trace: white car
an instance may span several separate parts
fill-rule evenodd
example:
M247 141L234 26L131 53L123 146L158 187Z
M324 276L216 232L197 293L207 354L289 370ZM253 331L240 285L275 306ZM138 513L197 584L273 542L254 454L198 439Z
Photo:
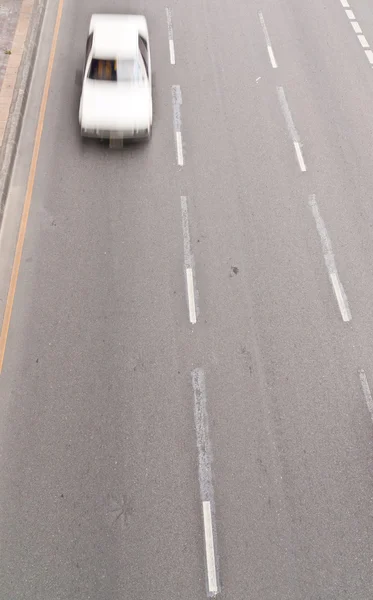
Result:
M145 17L137 15L116 15L94 14L91 18L86 50L86 58L84 67L82 92L80 101L79 120L82 136L117 140L149 138L151 134L152 122L152 85L151 64L148 29Z

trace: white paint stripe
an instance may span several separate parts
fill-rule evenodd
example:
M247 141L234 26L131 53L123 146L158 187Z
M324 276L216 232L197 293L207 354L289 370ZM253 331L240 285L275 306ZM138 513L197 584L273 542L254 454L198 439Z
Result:
M172 88L173 112L174 114L174 126L176 145L178 166L183 166L184 164L183 147L182 143L181 126L181 112L180 107L182 103L182 97L181 90L179 85L173 85Z
M316 224L317 229L321 240L323 254L329 276L344 323L345 322L351 321L352 316L349 307L347 297L339 278L331 242L324 222L320 214L314 193L309 198L309 202Z
M294 145L297 157L301 171L304 172L306 171L306 167L301 149L300 143L296 141L294 141Z
M279 86L278 85L277 89L280 105L283 112L286 123L291 137L294 142L300 142L299 136L295 127L294 123L287 101L283 87Z
M193 265L194 261L191 247L190 234L188 210L187 203L187 199L185 196L181 196L181 203L182 225L183 235L184 257L184 265L186 277L187 296L188 300L189 314L189 319L192 324L195 324L197 319L196 300L194 281Z
M172 14L171 9L167 8L166 8L166 12L167 26L169 39L173 39L173 33L172 18Z
M278 96L280 104L288 129L290 135L293 142L297 158L301 171L304 172L306 171L306 167L301 148L300 138L296 129L294 123L288 103L285 94L283 87L279 86L277 88Z
M177 155L178 165L183 167L184 163L183 151L182 140L182 136L180 131L176 131L176 137Z
M271 42L270 38L265 22L263 14L260 10L259 12L259 18L262 28L264 35L271 64L273 68L277 68L277 62L276 62Z
M277 63L275 59L273 51L272 46L267 46L268 53L270 58L270 60L272 67L276 69L277 67Z
M176 130L180 129L181 122L180 107L182 104L182 95L180 85L173 85L172 88L172 93L173 105L175 124L175 128Z
M172 17L171 9L167 8L166 9L167 26L168 30L169 45L170 57L170 61L173 66L175 63L175 55L174 38L173 34Z
M188 299L189 313L189 317L191 324L196 324L196 315L195 296L194 289L193 270L190 268L186 268L187 289Z
M356 21L352 21L351 24L356 34L361 34L362 32L361 28L358 22Z
M349 4L347 0L341 0L341 3L344 8L348 8L349 6Z
M347 16L350 20L355 20L355 16L352 10L348 10L348 9L345 11Z
M170 61L172 65L175 65L175 55L174 42L173 40L169 40L169 41Z
M340 281L339 276L337 272L332 272L334 273L330 273L330 277L333 288L344 323L345 322L349 322L351 319L351 315L349 310L346 296L342 285Z
M194 412L198 453L199 477L201 500L213 500L213 490L211 464L212 460L212 453L210 443L207 410L207 401L204 370L200 368L197 368L192 371L192 380L194 395Z
M361 385L366 402L369 411L371 416L372 422L373 420L373 401L368 381L364 370L360 368L359 372L359 376Z
M209 596L214 596L219 592L218 575L218 559L216 539L216 529L214 503L214 492L212 480L212 454L209 435L206 388L204 370L197 368L192 371L192 382L194 394L194 413L198 455L198 464L200 493L203 509L204 532L207 581L207 590Z
M373 66L373 51L371 50L366 50L365 53L371 65L372 64Z
M187 201L187 196L181 196L181 210L182 222L183 238L184 254L184 258L185 268L193 269L193 257L191 247L189 219Z
M205 539L205 545L207 569L208 585L209 594L216 595L218 591L216 571L214 546L212 522L211 511L211 506L209 501L203 501L203 508L204 529Z
M359 35L357 36L363 48L369 48L369 44L366 39L364 35Z

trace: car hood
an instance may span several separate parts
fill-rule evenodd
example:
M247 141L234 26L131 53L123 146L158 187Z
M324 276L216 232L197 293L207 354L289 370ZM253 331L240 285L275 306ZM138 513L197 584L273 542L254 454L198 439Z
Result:
M82 128L115 131L126 131L149 128L151 119L151 94L149 86L142 86L124 83L108 82L86 80L82 92L80 108L80 123Z

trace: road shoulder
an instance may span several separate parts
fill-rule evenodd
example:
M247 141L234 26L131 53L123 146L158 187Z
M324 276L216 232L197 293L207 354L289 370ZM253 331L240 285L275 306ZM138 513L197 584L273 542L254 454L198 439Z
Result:
M37 48L47 0L23 0L19 10L19 16L11 48L4 50L10 52L5 74L0 92L0 222L1 226L19 137L34 65Z

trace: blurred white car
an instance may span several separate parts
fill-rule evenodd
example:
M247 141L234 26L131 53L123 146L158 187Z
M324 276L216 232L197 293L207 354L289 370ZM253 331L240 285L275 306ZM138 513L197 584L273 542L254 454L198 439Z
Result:
M83 82L79 113L79 120L82 137L96 137L102 139L117 139L150 138L152 123L152 87L151 64L148 29L145 17L137 15L116 15L94 14L91 18L86 50L86 57L83 75Z

